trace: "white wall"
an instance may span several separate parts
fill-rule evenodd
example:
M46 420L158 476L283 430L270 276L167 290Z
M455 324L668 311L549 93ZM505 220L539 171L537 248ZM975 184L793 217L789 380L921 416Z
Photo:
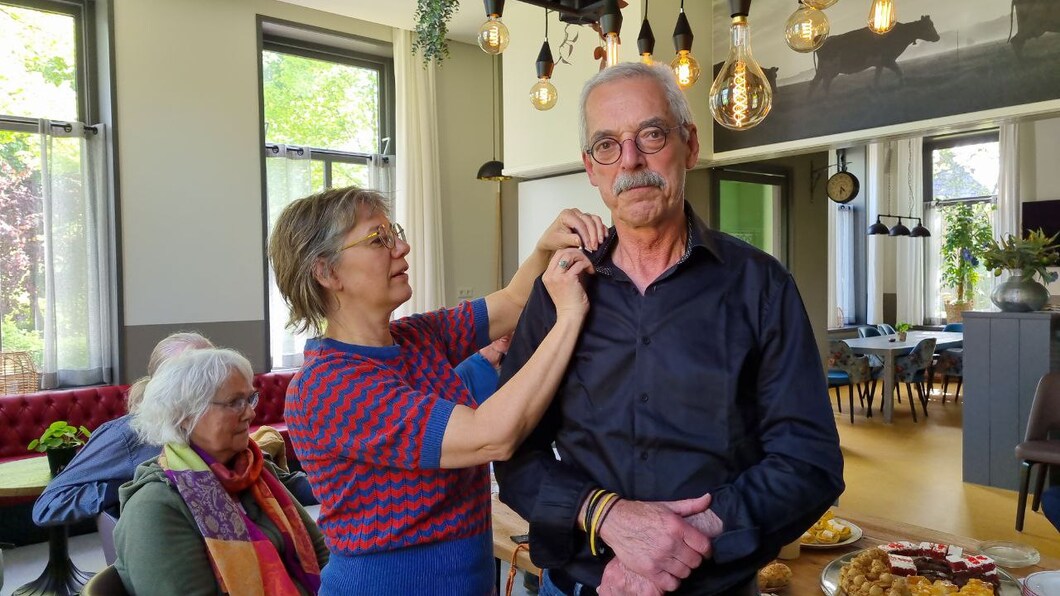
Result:
M611 226L610 214L607 210L596 188L589 181L586 173L573 174L523 182L519 186L519 256L520 262L530 255L542 233L555 219L559 212L566 208L577 208L583 211L600 215L606 225Z

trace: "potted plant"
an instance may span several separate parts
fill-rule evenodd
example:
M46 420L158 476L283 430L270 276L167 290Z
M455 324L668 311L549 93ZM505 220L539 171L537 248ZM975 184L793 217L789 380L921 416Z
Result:
M907 333L911 328L911 324L904 322L895 324L895 329L897 336L898 341L905 342L907 338Z
M970 309L973 305L976 286L980 278L979 263L984 245L991 240L992 231L987 211L990 208L983 204L960 203L942 208L946 231L941 250L941 280L943 286L956 290L956 300L946 302L946 319L948 323L961 322L963 311Z
M77 451L91 435L90 431L84 426L72 426L62 419L51 424L43 433L40 438L32 440L28 446L28 450L41 452L47 455L50 469L53 477L59 473L73 458Z
M995 288L991 295L992 302L1004 312L1026 312L1039 310L1049 301L1049 291L1034 278L1038 277L1045 284L1058 279L1058 273L1047 271L1048 267L1057 265L1058 259L1056 248L1053 244L1059 234L1048 237L1040 229L1029 233L1024 237L1009 235L998 241L990 240L984 245L983 256L984 264L999 277L1006 269L1009 273L1009 278Z
M459 0L418 0L415 16L416 22L415 33L412 44L413 53L420 52L426 68L432 60L440 65L444 58L449 56L449 51L446 38L448 32L448 23L459 7Z

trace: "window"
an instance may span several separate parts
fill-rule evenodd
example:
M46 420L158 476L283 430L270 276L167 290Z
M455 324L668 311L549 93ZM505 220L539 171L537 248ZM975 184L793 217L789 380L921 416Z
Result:
M994 218L994 204L997 196L1000 165L998 132L994 130L924 140L924 180L925 224L932 232L929 246L925 247L925 321L939 325L947 319L947 307L952 311L962 299L974 308L989 308L988 300L993 278L979 263L975 249L993 236Z
M364 45L364 42L329 34L303 32L287 27L264 23L261 63L262 96L265 138L266 197L269 231L285 206L291 201L325 189L354 185L389 193L393 149L390 145L393 128L393 62L390 58L351 49L350 45ZM286 327L288 311L276 286L271 269L267 265L269 284L269 331L272 368L291 368L301 365L304 337L293 334ZM375 51L385 53L389 48L374 47ZM330 43L320 44L322 36ZM302 39L311 36L313 41Z
M86 66L91 30L84 25L92 20L87 3L36 1L19 4L0 1L0 352L29 352L42 373L43 388L110 382L110 346L108 250L109 240L103 125L85 126L94 119L89 83L91 78Z

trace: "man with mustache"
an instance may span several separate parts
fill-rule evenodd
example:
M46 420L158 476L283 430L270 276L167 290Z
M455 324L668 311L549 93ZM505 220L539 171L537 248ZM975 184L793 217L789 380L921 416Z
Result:
M632 594L757 594L756 571L811 525L843 491L842 457L818 351L801 298L789 273L771 256L735 238L708 228L685 201L685 174L698 162L699 142L689 106L669 69L627 62L600 72L587 82L581 97L583 164L611 214L615 232L590 256L597 273L585 283L592 307L551 409L509 462L496 465L502 500L530 521L531 557L545 572L541 595ZM514 375L556 319L554 309L539 281L520 320L502 372L502 382Z

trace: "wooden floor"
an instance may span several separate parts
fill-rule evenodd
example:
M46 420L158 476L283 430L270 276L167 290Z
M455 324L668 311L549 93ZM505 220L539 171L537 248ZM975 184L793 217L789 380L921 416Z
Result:
M855 422L851 426L846 391L843 391L843 414L835 413L845 460L846 491L840 499L840 508L904 521L934 529L984 540L1006 540L1032 545L1044 554L1060 558L1060 533L1040 514L1028 510L1024 532L1014 530L1017 492L962 482L962 406L950 398L942 405L937 389L928 406L929 417L925 420L918 409L918 423L914 423L904 396L902 404L895 404L894 424L887 425L877 411L872 419L866 419L855 394ZM836 407L834 394L830 393L833 411Z

